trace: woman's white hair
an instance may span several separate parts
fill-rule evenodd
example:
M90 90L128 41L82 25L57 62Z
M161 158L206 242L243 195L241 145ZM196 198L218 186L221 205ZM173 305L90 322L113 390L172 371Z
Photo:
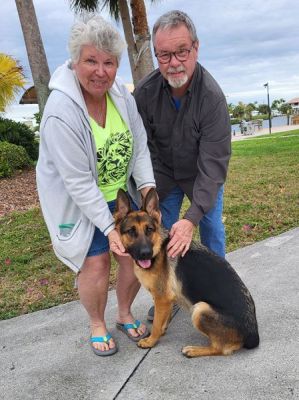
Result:
M68 46L72 62L76 64L79 60L81 51L83 45L94 45L98 50L102 50L116 57L119 65L122 53L122 52L126 45L120 34L114 26L106 21L105 19L98 15L87 13L81 15L80 19L72 26L69 38Z

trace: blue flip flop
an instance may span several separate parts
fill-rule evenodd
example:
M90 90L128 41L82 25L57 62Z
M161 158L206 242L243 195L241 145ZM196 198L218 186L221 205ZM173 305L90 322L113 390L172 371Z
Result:
M93 347L92 343L97 343L95 342L102 343L108 343L109 341L112 337L110 333L106 333L108 334L106 336L94 337L90 337L90 345L94 353L99 356L107 356L115 354L118 350L117 346L115 344L115 347L108 350L100 350Z
M136 330L140 327L141 323L139 320L135 320L135 322L133 323L122 324L120 323L116 323L116 328L118 329L127 335L132 341L137 342L141 339L142 339L149 336L150 334L150 333L147 327L146 328L145 332L143 334L136 337L132 336L128 331L130 329L134 329Z

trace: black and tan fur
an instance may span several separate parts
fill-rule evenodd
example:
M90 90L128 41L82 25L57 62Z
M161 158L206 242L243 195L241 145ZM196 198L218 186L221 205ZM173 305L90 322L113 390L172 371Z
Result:
M118 193L115 217L116 225L126 249L134 260L134 267L135 273L140 282L153 296L155 308L155 313L151 335L147 338L140 340L137 345L143 348L152 348L166 331L174 302L184 305L190 310L193 326L209 338L210 343L208 347L192 346L187 346L182 349L183 354L189 357L220 355L228 355L243 347L250 349L259 346L259 337L254 302L248 290L240 278L227 261L219 257L200 245L193 243L184 257L179 257L174 261L168 259L166 249L169 240L167 234L160 226L160 213L158 207L158 198L155 190L151 189L144 200L141 211L132 211L126 193L120 190Z

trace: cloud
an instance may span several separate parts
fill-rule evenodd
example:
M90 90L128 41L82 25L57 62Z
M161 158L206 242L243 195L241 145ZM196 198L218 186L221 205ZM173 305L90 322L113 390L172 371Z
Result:
M239 101L247 102L252 101L264 102L266 98L266 92L263 83L269 82L271 98L283 98L288 99L299 96L299 80L298 76L299 56L299 31L298 26L299 2L287 0L229 0L212 0L206 1L188 0L188 13L192 18L196 27L200 41L199 61L204 65L220 84L229 101L235 103ZM34 4L49 65L51 72L68 57L67 42L69 31L74 19L74 13L69 9L69 0L35 0ZM14 1L1 0L0 29L0 50L14 56L24 65L27 77L31 77L24 41ZM182 9L182 0L159 0L153 3L146 1L147 12L150 29L161 14L172 9ZM118 74L127 82L132 81L127 53L123 55ZM102 16L109 18L106 10ZM121 22L117 27L122 32Z

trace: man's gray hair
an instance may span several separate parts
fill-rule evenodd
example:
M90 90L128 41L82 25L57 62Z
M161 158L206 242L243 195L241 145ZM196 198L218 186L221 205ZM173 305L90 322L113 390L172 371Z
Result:
M106 52L116 57L119 65L123 49L127 46L125 42L116 28L99 15L87 13L81 15L80 19L72 26L69 38L68 46L72 62L76 63L79 61L81 50L83 45L93 45L98 49Z
M189 32L191 36L192 42L198 42L198 39L195 26L190 17L185 13L181 11L177 10L173 10L164 14L160 17L158 19L154 25L152 35L153 44L155 41L155 36L158 30L158 29L163 30L175 28L181 25L185 25Z

